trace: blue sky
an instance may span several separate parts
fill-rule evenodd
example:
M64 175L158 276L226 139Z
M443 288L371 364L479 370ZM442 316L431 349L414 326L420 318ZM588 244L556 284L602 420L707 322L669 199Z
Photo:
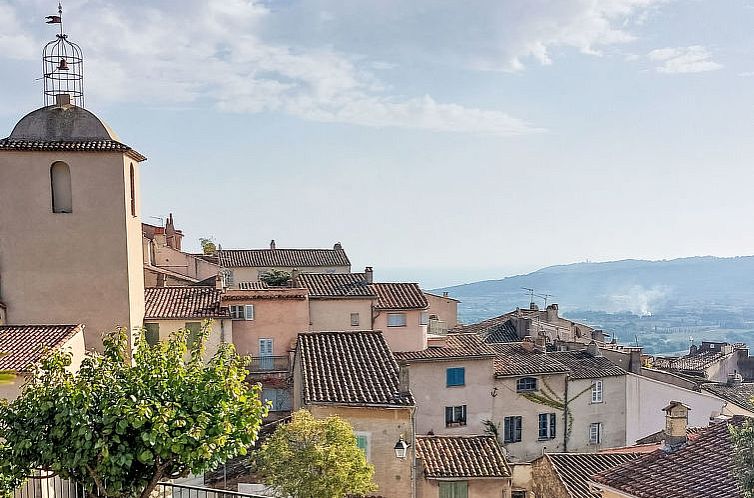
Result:
M558 263L629 258L659 259L695 255L741 255L754 253L752 170L754 119L754 0L508 0L465 2L432 0L356 2L317 1L117 2L70 0L63 5L66 33L84 49L86 106L108 122L126 142L149 157L142 174L143 216L165 217L171 211L195 248L199 236L212 236L225 247L263 247L274 237L279 247L328 246L341 240L356 267L374 265L379 279L413 279L430 287L505 275ZM41 104L39 51L56 30L41 21L58 7L53 1L0 1L0 62L2 66L0 115L6 135L20 116Z

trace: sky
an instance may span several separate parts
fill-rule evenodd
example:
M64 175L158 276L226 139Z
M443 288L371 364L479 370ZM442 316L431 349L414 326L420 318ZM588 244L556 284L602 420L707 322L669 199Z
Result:
M124 142L149 157L142 170L142 213L144 221L157 224L172 211L189 249L198 249L198 237L211 236L225 248L263 248L274 238L278 247L329 247L340 240L356 268L374 265L377 280L413 279L428 287L502 277L554 264L634 258L661 259L698 255L753 255L754 159L754 0L519 0L241 1L119 1L65 0L64 29L85 53L85 106L111 125ZM6 136L20 117L43 104L40 76L40 48L57 33L43 18L57 12L57 3L47 0L0 1L0 135Z

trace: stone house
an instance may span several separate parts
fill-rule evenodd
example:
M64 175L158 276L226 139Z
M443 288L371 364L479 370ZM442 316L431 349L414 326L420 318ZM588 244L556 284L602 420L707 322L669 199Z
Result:
M553 453L547 452L532 462L533 498L595 498L600 496L590 488L591 479L594 474L641 457L641 453Z
M748 347L742 344L732 344L720 342L703 341L700 346L692 345L688 354L677 357L665 357L659 356L650 358L650 366L655 369L671 372L697 381L726 382L729 375L735 374L741 370L744 364L748 362Z
M71 353L71 364L68 371L77 372L85 355L84 326L80 324L74 325L0 325L0 352L5 353L0 358L0 371L11 371L16 373L16 377L11 383L0 385L0 399L5 399L11 401L18 397L24 384L28 381L34 366L38 364L43 358L45 350L57 350Z
M488 435L425 435L416 437L417 473L417 488L416 497L421 498L511 498L511 482L512 472L495 438Z
M402 498L413 495L414 481L412 471L415 450L413 426L415 404L407 382L402 382L399 367L381 332L376 331L306 332L298 336L293 371L294 390L293 409L306 409L318 418L336 415L348 421L353 427L358 443L375 469L374 480L379 488L374 494L388 498ZM406 458L397 458L394 446L402 439L409 444Z
M227 287L233 289L240 288L243 282L257 282L261 273L273 269L286 271L292 273L294 269L301 273L351 273L351 264L345 251L340 243L336 243L332 249L278 249L273 239L269 249L235 249L229 250L219 249L216 254L218 259L218 263L225 273L225 282Z

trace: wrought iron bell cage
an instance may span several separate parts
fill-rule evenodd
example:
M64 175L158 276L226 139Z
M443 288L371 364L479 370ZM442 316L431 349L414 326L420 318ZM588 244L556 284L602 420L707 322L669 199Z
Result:
M46 106L56 104L56 95L65 94L70 95L71 103L84 108L83 81L83 60L81 48L76 43L70 42L64 33L56 35L56 39L46 44L43 50L43 65L44 97Z

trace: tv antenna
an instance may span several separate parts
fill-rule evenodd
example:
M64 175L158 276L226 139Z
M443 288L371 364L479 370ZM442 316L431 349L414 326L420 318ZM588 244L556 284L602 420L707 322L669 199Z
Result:
M543 299L544 303L544 307L546 310L549 298L555 297L554 295L547 293L543 293L545 294L534 294L532 295L540 298Z
M522 287L520 288L524 290L530 295L530 304L534 304L535 291L536 290L532 288Z

